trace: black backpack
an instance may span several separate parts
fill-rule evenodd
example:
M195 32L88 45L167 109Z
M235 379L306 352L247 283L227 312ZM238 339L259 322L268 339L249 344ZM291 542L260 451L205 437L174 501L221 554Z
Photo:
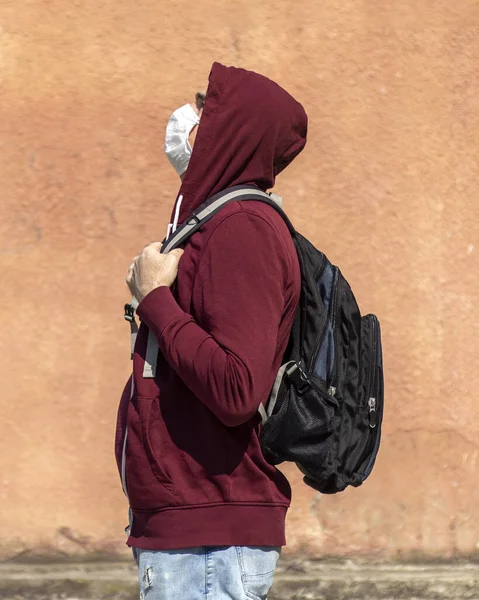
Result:
M188 238L227 203L239 200L254 200L267 203L281 214L291 233L298 255L301 272L301 295L284 360L273 387L269 400L258 409L262 417L260 438L265 458L274 465L287 461L294 462L303 473L305 483L322 493L337 493L350 485L358 486L370 475L379 449L383 411L383 378L380 328L378 320L373 314L362 317L350 287L338 269L306 239L297 232L279 205L277 198L250 186L236 186L220 192L203 203L180 228L163 243L162 253L184 245Z

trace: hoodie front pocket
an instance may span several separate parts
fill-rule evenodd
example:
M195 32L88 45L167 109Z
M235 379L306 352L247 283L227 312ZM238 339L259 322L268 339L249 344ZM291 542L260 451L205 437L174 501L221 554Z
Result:
M167 454L165 448L165 441L168 435L161 414L159 403L159 398L148 399L139 397L138 401L141 413L142 436L146 455L149 461L151 469L158 480L163 484L173 484L172 479L168 476L166 464Z

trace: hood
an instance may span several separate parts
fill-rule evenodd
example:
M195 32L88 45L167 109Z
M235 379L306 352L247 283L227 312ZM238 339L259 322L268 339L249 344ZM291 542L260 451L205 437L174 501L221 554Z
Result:
M280 86L263 76L246 70L214 63L210 74L205 103L190 162L180 189L171 220L180 224L209 197L228 187L244 184L253 184L265 191L274 186L275 178L305 147L307 132L307 116L302 106Z

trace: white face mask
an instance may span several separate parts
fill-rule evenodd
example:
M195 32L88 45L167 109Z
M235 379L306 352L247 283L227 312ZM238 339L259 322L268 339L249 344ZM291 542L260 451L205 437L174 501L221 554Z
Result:
M166 133L164 146L164 150L170 162L179 176L183 175L187 169L191 155L192 149L189 143L189 136L193 128L199 124L199 118L190 104L186 104L173 113L168 122L166 129Z

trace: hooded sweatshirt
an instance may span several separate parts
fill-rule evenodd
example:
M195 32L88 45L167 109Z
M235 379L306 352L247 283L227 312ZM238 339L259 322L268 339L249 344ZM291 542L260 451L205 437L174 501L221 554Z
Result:
M266 402L284 355L300 293L300 271L295 247L285 223L272 207L256 201L241 201L229 203L189 239L180 262L175 288L160 287L150 292L136 308L141 321L133 357L133 393L130 379L122 395L117 422L116 453L133 516L128 545L142 549L163 550L203 546L279 546L285 544L285 517L292 495L287 479L264 459L259 441L260 421L257 411L260 404ZM247 183L265 191L274 186L275 178L301 151L306 142L307 120L303 107L278 85L259 74L214 63L210 76L205 105L190 162L172 214L181 225L207 198L228 187ZM142 377L149 331L156 336L160 350L154 379Z

